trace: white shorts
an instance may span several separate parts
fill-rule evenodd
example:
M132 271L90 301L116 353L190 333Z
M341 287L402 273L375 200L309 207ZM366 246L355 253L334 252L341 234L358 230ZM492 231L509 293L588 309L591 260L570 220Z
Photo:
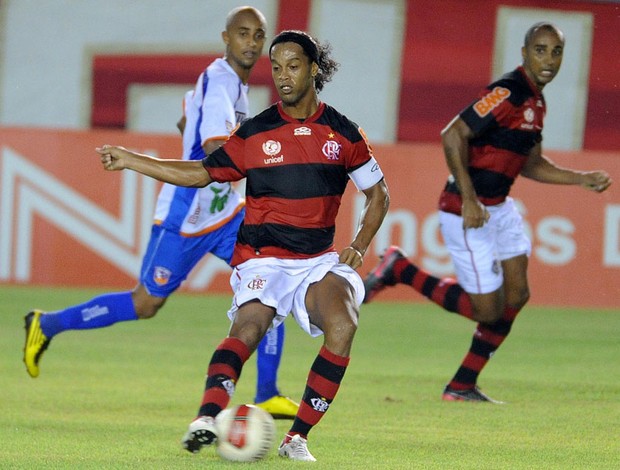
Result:
M361 303L365 294L363 282L359 274L348 265L339 263L339 255L335 253L328 253L317 257L308 259L293 259L265 258L251 259L235 267L231 276L230 282L234 295L228 317L233 321L239 306L249 301L258 300L263 304L274 308L277 312L271 328L277 327L291 313L302 329L313 337L323 335L323 331L311 323L305 304L305 299L308 288L311 284L321 280L328 272L332 272L346 279L353 287L358 307Z
M492 292L500 288L503 283L503 271L500 262L524 254L529 256L531 252L531 243L524 231L522 218L517 209L512 198L507 198L504 203L493 206L487 206L490 216L489 220L482 228L462 230L463 220L461 216L440 211L440 225L445 244L451 255L458 281L465 291L472 294L483 294Z

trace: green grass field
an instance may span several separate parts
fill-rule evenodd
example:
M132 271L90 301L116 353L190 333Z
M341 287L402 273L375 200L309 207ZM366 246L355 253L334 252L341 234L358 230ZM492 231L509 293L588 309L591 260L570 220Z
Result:
M0 286L0 399L0 469L74 469L133 468L137 469L246 468L288 468L307 465L320 469L620 469L620 311L593 311L527 307L515 324L511 335L481 375L480 386L491 396L509 403L503 406L442 402L439 395L469 346L474 324L425 302L411 304L375 303L362 307L360 325L349 368L332 409L310 435L310 449L318 460L314 465L280 460L275 448L264 461L252 464L225 463L209 448L194 456L181 449L179 441L199 406L205 371L213 349L227 332L228 297L181 294L171 298L155 320L126 323L99 330L66 332L55 338L43 359L41 377L31 380L22 364L23 316L32 306L51 310L86 300L98 291ZM305 335L293 321L287 321L287 336L279 380L282 391L299 400L307 372L322 342ZM232 403L252 402L255 383L255 358L249 359ZM277 421L278 442L290 422Z

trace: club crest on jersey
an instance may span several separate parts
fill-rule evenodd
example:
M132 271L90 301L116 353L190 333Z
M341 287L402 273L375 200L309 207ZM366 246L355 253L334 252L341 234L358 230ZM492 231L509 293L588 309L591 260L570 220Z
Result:
M269 141L264 142L262 146L262 150L266 155L273 156L281 152L281 144L277 141L271 140L267 140Z
M509 97L511 93L508 89L501 87L495 87L491 92L487 94L474 104L473 108L475 111L481 118L487 115Z
M267 282L266 280L261 278L257 275L256 278L250 281L247 286L249 289L253 291L258 290L262 290L264 289Z
M523 114L523 117L526 122L521 123L520 128L528 130L532 130L536 126L534 126L533 122L535 118L535 113L533 109L529 108L526 108Z
M329 140L325 142L322 148L322 153L326 156L328 160L338 160L342 145L337 142L333 140Z
M157 265L154 269L153 279L157 285L163 285L167 284L171 276L171 271L166 268Z
M310 128L303 126L301 127L299 127L294 130L294 135L297 136L308 136L312 134L312 132Z

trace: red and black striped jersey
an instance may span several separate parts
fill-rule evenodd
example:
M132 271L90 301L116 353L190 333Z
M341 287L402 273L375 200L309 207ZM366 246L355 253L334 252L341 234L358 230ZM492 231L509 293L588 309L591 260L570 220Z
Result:
M313 115L304 120L293 119L282 110L281 103L277 103L256 116L244 122L226 143L203 160L203 165L213 179L220 182L246 179L246 214L238 235L232 262L233 266L251 258L270 256L281 258L309 258L334 250L335 219L351 172L375 158L359 126L328 105L321 103Z
M534 146L542 140L543 122L546 110L545 100L542 94L526 75L524 70L521 66L486 87L477 99L460 113L460 117L471 129L476 136L469 141L468 171L479 200L486 205L495 205L503 202L509 194L512 185L526 163L529 153ZM440 197L439 208L443 211L460 214L462 201L454 178L450 177Z

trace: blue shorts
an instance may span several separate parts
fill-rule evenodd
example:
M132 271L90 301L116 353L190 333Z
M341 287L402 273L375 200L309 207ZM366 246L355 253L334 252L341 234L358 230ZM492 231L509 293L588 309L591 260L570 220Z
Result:
M243 220L245 210L241 210L237 215L226 224L215 231L197 237L183 237L178 232L168 230L159 225L153 225L150 239L142 262L140 281L150 295L160 297L167 297L179 288L181 284L200 260L209 252L230 264L239 226Z

